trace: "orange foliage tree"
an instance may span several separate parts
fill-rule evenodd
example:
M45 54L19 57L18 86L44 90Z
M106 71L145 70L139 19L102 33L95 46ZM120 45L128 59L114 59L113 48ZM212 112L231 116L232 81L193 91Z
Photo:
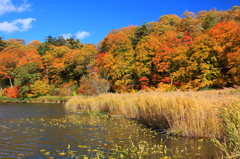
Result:
M3 95L8 97L11 98L19 98L20 94L18 91L20 87L21 86L14 86L10 88L7 88L3 89Z
M184 67L181 65L185 63L183 62L186 58L186 57L185 53L188 48L188 46L189 42L184 40L185 36L177 37L178 33L176 32L171 31L167 31L163 36L167 36L169 38L168 39L165 43L161 44L159 48L157 49L155 53L155 57L153 59L154 64L157 69L158 73L162 76L162 78L168 77L170 78L170 82L172 85L175 79L175 75L173 73L177 71L179 68Z
M222 76L220 81L224 80L225 84L227 85L231 84L230 85L234 84L234 81L238 82L238 80L236 81L237 74L239 74L235 71L236 69L235 65L236 66L238 67L238 58L235 59L236 55L239 51L239 27L240 27L239 23L233 22L235 21L231 21L229 22L222 22L217 24L209 30L209 34L211 38L211 43L214 45L213 48L214 53L217 59L217 62L219 66Z
M110 82L114 91L121 92L127 92L133 89L134 85L134 77L133 79L135 64L135 53L132 46L132 42L129 36L133 34L133 29L134 29L133 25L128 27L117 30L114 30L105 37L109 40L107 40L107 45L109 46L109 50L107 51L102 59L103 70L109 77Z
M65 39L61 36L57 38L48 36L44 43L35 40L26 45L24 39L11 39L4 41L0 37L0 90L9 86L20 85L18 92L21 92L20 96L26 95L33 97L45 94L50 91L42 92L43 88L50 88L62 89L62 94L67 95L73 90L72 86L79 88L79 93L88 94L98 94L103 91L101 85L111 86L111 91L116 92L131 92L137 90L143 89L167 88L167 90L175 90L176 88L187 89L197 89L212 85L231 86L240 84L240 69L239 46L240 10L240 6L234 6L227 11L218 11L214 8L208 11L200 11L196 14L192 12L187 11L183 13L182 18L173 14L161 16L157 22L153 22L145 23L140 26L131 26L113 30L96 46L92 44L83 44L75 38ZM28 67L35 67L29 71Z

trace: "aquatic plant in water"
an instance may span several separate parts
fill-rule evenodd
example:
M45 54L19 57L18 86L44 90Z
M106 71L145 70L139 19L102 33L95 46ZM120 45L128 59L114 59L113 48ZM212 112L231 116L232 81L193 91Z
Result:
M123 118L119 118L115 116L101 115L93 115L77 114L68 114L64 117L60 118L23 118L3 122L9 124L10 126L15 125L18 127L17 133L22 133L28 138L36 138L35 135L40 135L44 139L45 134L49 134L52 131L62 131L65 135L69 132L65 130L76 130L76 136L73 137L75 141L68 141L64 142L64 146L58 149L47 146L42 146L38 148L38 155L47 158L74 158L97 159L104 158L108 159L119 158L151 158L155 159L164 158L174 158L189 157L193 158L197 156L204 156L203 152L205 151L200 148L204 147L201 140L199 140L197 145L190 141L184 146L177 146L169 144L167 140L179 142L182 139L180 137L176 138L168 136L164 139L163 138L159 141L159 134L155 131L149 129L142 125L138 125L137 121L130 121ZM19 158L27 157L31 157L30 155L22 153L18 153ZM80 135L85 128L91 135L85 134L84 138ZM1 126L0 129L4 131L8 127ZM102 133L101 139L98 133ZM193 145L190 147L186 145ZM80 140L77 139L78 135Z

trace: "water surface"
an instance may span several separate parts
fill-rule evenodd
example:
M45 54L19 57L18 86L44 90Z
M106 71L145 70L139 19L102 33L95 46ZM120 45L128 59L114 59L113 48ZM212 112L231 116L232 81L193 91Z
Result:
M69 113L65 112L62 104L6 104L0 103L0 158L85 158L117 158L140 158L139 155L143 158L152 158L156 159L163 158L197 158L206 159L217 158L218 151L210 141L204 140L184 138L178 138L165 136L141 127L137 124L123 118L109 117L104 117L100 116ZM126 152L133 151L141 149L141 151L135 152L136 156L132 155L126 156ZM117 150L118 153L113 153Z

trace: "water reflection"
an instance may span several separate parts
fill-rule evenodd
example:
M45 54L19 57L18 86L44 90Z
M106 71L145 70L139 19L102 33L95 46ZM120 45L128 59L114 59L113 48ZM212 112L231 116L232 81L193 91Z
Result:
M139 158L140 154L148 158L157 158L157 159L165 157L178 158L201 158L205 159L212 158L217 158L216 155L217 151L211 142L199 140L200 141L186 138L176 138L164 136L140 127L140 126L122 118L82 115L65 112L61 104L0 104L0 158L47 158L51 157L58 158L93 158L98 156L101 157L105 156L107 158ZM125 156L125 153L130 150L134 152L136 148L136 156L132 155ZM156 153L148 154L151 151L156 151ZM116 149L115 156L113 154ZM142 151L137 152L137 149Z

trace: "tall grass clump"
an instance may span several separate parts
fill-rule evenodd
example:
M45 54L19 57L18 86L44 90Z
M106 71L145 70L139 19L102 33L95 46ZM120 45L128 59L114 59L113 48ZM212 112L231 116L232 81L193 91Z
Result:
M240 158L240 103L232 103L234 104L226 105L221 109L220 116L222 119L221 128L223 131L223 138L220 140L214 138L214 141L219 148L226 154L223 154L229 158Z
M98 96L76 96L72 98L65 104L65 108L69 110L74 112L83 111L91 112L95 111L106 112L110 115L122 115L129 118L136 118L138 114L137 115L138 110L134 103L136 103L136 98L134 95L130 94L121 94L123 95L117 94L112 94L108 93L110 94L102 94Z
M133 118L144 124L145 124L157 129L163 129L167 132L183 136L196 137L213 137L219 138L223 136L223 132L219 123L223 120L218 115L223 106L229 103L239 101L240 93L236 92L235 94L229 94L225 91L211 91L189 92L143 92L123 94L102 94L98 96L92 96L88 97L84 96L78 96L71 99L65 104L65 108L71 111L104 111L111 115L121 115L128 118Z
M171 133L179 134L183 136L188 136L197 137L201 136L208 137L213 134L216 136L220 136L221 134L219 130L218 124L219 120L216 116L218 107L214 102L214 100L210 98L207 101L204 97L191 93L187 93L189 94L176 92L175 93L171 93L148 96L144 96L139 99L139 113L140 115L139 120L146 124L149 124L155 127L169 129Z

